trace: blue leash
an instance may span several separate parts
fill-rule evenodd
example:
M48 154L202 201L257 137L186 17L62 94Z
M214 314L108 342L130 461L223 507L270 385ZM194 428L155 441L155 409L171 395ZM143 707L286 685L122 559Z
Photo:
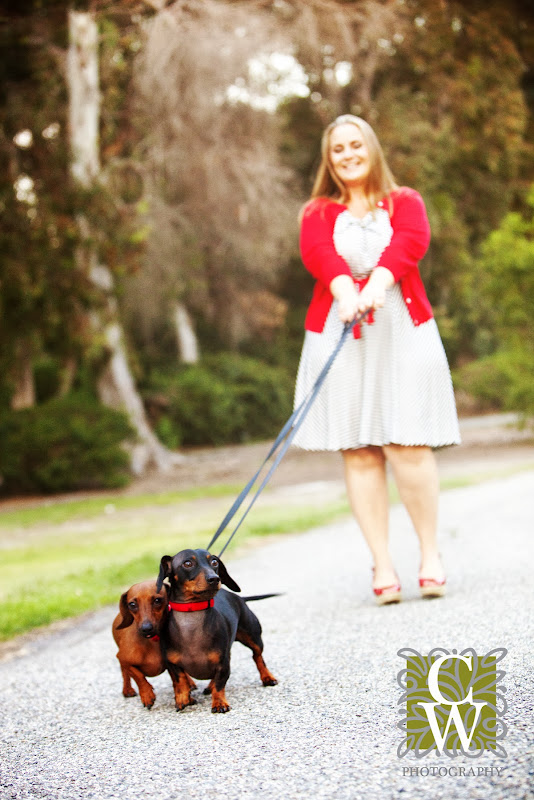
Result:
M246 517L283 458L321 388L332 365L350 332L366 317L369 311L360 314L350 323L346 323L340 339L321 371L316 381L302 402L293 412L278 435L263 463L238 496L217 529L208 545L207 549L210 550L215 542L224 531L243 503L266 465L280 447L279 451L274 461L259 487L254 494L242 516L219 554L220 557L224 552L241 526Z

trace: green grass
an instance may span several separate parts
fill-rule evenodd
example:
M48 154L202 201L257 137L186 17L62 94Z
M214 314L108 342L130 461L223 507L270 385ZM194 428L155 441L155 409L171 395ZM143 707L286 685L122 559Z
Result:
M76 574L69 574L56 581L43 579L32 584L27 590L15 592L5 600L0 608L0 623L1 639L6 639L51 622L78 615L86 611L95 609L117 600L119 595L117 587L135 582L147 576L153 569L154 558L150 555L146 554L123 564L116 564L98 568L90 568Z
M121 592L136 581L157 575L161 555L172 554L186 547L206 547L231 501L223 492L208 492L212 500L204 510L199 502L155 507L150 496L148 509L142 505L147 499L138 498L138 508L130 497L127 509L81 521L78 509L57 528L51 526L50 518L55 518L53 507L44 507L40 525L33 529L3 525L0 534L1 559L0 570L0 640L5 640L34 628L118 601ZM299 532L330 521L348 513L348 505L343 501L316 508L293 506L285 509L270 503L267 496L263 505L256 507L229 547L230 552L252 537ZM227 539L224 533L214 549L217 553ZM225 499L214 502L222 493Z
M212 487L196 488L180 491L141 495L118 496L113 494L91 498L56 500L52 499L21 509L0 511L0 528L29 527L39 524L56 525L77 519L87 519L109 513L111 507L113 512L139 508L147 505L164 507L202 498L230 497L240 491L241 485L218 485Z
M121 593L134 582L157 575L161 555L175 553L186 547L205 547L239 490L232 486L217 486L182 492L137 496L113 495L82 500L50 501L25 509L0 512L0 640L5 640L43 625L117 602ZM332 499L324 503L320 496L302 498L300 502L283 505L277 495L266 490L229 547L229 552L246 545L256 537L301 532L334 521L350 514L346 499ZM534 466L529 464L473 475L448 478L442 481L442 490L470 486L490 479L506 477ZM218 553L227 538L224 533L213 550ZM399 502L393 487L390 493L392 502Z

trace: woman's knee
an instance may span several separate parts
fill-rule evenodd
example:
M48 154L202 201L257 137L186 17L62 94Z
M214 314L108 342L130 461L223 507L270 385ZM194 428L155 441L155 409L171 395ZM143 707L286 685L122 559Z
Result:
M396 464L403 464L416 466L423 463L428 463L428 461L433 459L433 454L431 448L424 446L410 446L391 444L383 447L386 459L394 466Z
M357 471L371 469L383 469L385 464L385 457L381 447L373 446L369 446L352 450L346 450L342 451L346 469Z

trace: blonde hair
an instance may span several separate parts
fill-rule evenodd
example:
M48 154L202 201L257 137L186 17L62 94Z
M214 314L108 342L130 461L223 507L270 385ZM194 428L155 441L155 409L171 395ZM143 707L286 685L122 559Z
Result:
M347 187L336 175L330 160L330 134L337 126L349 123L354 125L359 129L369 153L370 168L364 191L371 209L375 208L378 202L398 187L388 165L377 137L371 126L361 118L350 114L346 114L336 118L324 131L321 143L321 160L311 194L311 199L322 197L338 200L344 203L348 201L349 195Z

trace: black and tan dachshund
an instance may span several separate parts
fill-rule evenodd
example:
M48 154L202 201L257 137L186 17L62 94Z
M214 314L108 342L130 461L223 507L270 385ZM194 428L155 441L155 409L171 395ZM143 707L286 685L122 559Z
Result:
M212 695L212 713L224 713L230 710L225 694L225 687L230 674L230 650L235 639L250 648L264 686L276 685L277 681L267 668L262 656L263 647L260 622L244 601L271 596L242 598L219 587L224 584L236 593L241 589L229 575L222 561L204 549L186 549L175 555L162 557L157 585L160 590L165 582L169 588L169 616L162 642L166 665L173 682L177 710L183 710L186 706L195 704L188 675L198 679L211 680L204 693Z

